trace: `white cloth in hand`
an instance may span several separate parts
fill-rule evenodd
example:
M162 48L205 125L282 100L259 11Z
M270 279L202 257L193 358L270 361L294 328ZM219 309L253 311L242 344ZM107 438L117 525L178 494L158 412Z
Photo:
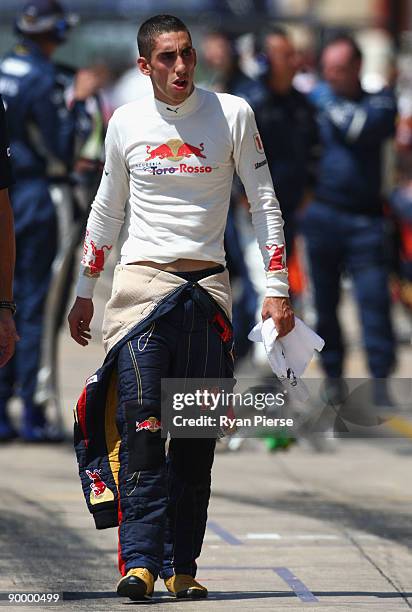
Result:
M251 331L248 336L249 340L256 342L263 342L270 365L273 371L279 379L284 380L285 378L294 379L299 378L304 372L312 359L314 355L314 351L321 351L325 344L324 340L297 317L295 317L295 326L292 331L283 337L279 338L273 319L269 318L264 321L257 324Z

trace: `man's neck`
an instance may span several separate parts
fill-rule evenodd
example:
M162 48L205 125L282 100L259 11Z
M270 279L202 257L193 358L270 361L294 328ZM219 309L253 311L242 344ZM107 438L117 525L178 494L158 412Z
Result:
M198 105L198 97L196 88L194 86L192 93L179 103L180 102L169 100L165 101L162 96L157 96L155 92L154 98L155 106L160 114L165 117L173 120L182 118L190 114L195 111Z
M291 91L292 85L291 81L289 79L285 80L280 79L274 75L270 75L268 80L268 84L270 88L275 94L282 95L287 95Z

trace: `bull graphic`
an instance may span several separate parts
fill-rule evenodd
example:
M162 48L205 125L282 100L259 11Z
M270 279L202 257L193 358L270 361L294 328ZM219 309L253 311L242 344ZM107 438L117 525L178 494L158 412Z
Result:
M285 254L285 245L280 245L275 244L271 245L266 245L266 249L270 252L274 249L272 254L270 255L270 259L268 269L268 271L279 271L285 268L284 258Z
M163 144L153 149L148 144L146 147L147 153L150 155L144 160L147 161L158 159L163 159L175 156L171 148L168 144Z
M98 497L102 495L105 491L107 487L105 483L101 479L100 475L101 469L95 469L94 471L86 470L86 473L92 481L90 487L95 496Z
M204 144L200 143L199 147L194 146L186 142L183 142L178 139L172 139L165 143L153 148L150 145L146 145L146 149L148 156L145 160L146 162L158 159L180 160L184 158L189 158L193 156L200 158L206 159L206 156L202 153L204 149Z
M109 251L112 249L112 245L105 245L98 249L95 243L91 239L90 243L92 250L92 254L95 260L90 261L88 265L89 265L90 273L92 275L98 274L103 271L105 258L104 251L105 249Z
M200 143L199 147L196 147L187 143L183 143L179 148L177 152L176 157L184 157L189 158L193 155L197 157L206 159L206 156L202 152L204 149L204 144Z

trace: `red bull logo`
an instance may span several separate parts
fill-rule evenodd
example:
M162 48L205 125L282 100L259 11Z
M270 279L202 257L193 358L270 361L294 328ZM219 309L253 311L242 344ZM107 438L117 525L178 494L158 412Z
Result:
M92 255L94 259L88 262L88 273L90 276L99 275L103 271L104 267L105 259L105 255L104 251L105 249L109 251L112 249L112 245L104 245L99 249L92 239L90 244L92 251ZM88 249L86 248L86 254Z
M173 155L172 150L168 144L163 144L151 150L150 144L146 146L147 153L150 155L144 160L147 161L158 159L172 159Z
M270 254L270 259L268 269L268 271L279 271L285 269L285 245L279 245L274 244L270 246L267 245L266 248ZM272 254L270 252L273 250Z
M151 161L157 159L167 159L171 161L180 161L185 158L196 157L206 159L206 155L203 154L205 144L201 143L197 146L192 145L179 139L170 139L169 141L154 148L149 145L145 146L148 156L145 161Z
M177 155L178 157L187 158L194 156L206 159L206 156L201 152L205 149L203 143L200 144L199 147L196 147L187 143L184 143L179 147Z
M149 431L153 433L161 429L161 422L155 417L148 417L150 418L144 420L140 422L136 421L136 432L141 432L139 431L145 430Z
M101 479L100 474L101 470L99 469L93 470L95 471L86 470L86 473L92 481L90 487L95 497L102 496L105 491L107 487L105 483Z

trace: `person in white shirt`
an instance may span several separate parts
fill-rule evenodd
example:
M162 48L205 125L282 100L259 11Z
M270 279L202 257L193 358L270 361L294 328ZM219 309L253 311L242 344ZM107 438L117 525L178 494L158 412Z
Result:
M93 313L93 288L123 224L127 223L127 235L116 270L112 296L106 310L107 321L115 311L116 342L132 328L118 305L125 311L133 301L149 297L151 320L139 336L119 350L117 371L119 408L117 423L121 437L119 482L121 515L119 557L122 578L118 585L118 594L136 600L150 598L159 572L170 592L177 597L206 597L208 591L195 580L196 560L200 553L206 522L215 439L171 439L166 468L160 435L160 378L231 377L230 367L222 366L222 347L231 336L224 319L230 319L230 299L223 242L233 174L236 170L245 187L267 276L267 290L261 318L272 317L281 337L294 327L294 316L289 300L282 217L252 110L244 100L233 95L208 92L193 86L196 57L188 28L174 16L158 15L146 21L138 30L139 70L151 80L154 94L118 108L110 121L106 139L106 160L103 176L88 220L76 300L69 316L70 334L82 347L88 344ZM199 282L210 293L220 314L212 318L223 325L218 335L207 317L190 293ZM157 314L162 303L155 287L169 283L171 292L180 282L187 288L165 314ZM113 349L110 339L110 322L106 324L107 347ZM128 446L127 459L121 452Z

